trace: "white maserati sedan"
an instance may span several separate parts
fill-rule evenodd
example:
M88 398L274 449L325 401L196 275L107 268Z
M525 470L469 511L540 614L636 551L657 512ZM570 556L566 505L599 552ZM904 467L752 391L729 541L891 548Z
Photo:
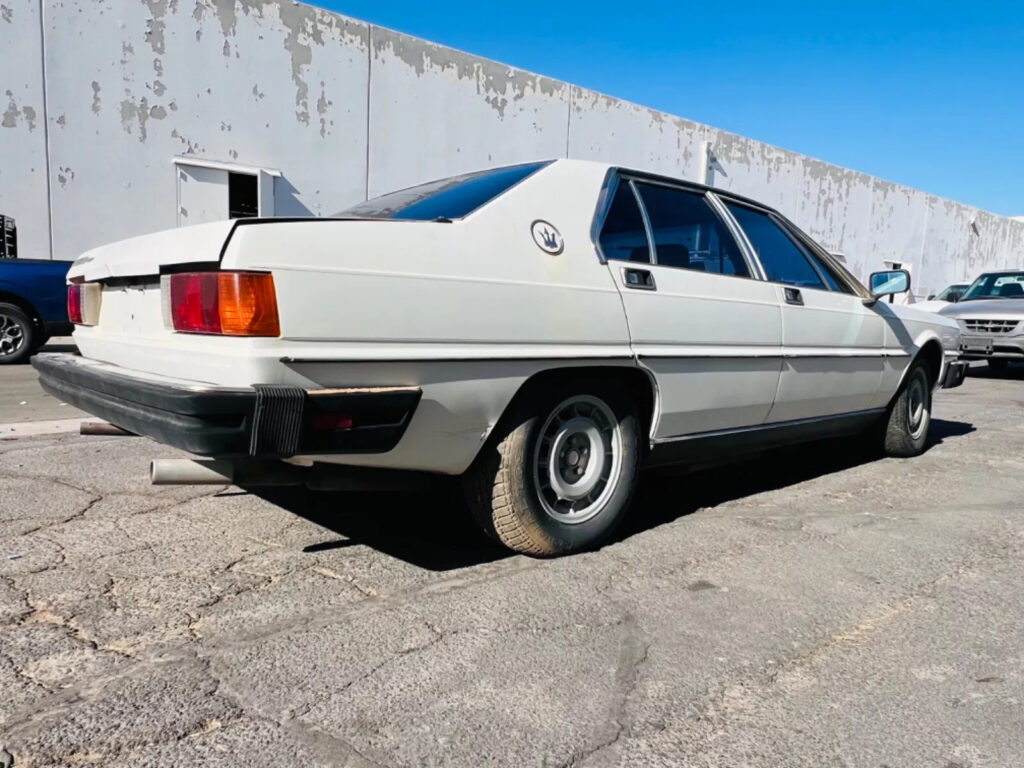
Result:
M912 457L926 446L933 390L961 384L960 329L954 320L878 300L910 288L906 271L876 273L867 290L821 247L774 210L727 192L597 163L562 159L493 169L428 183L365 202L329 219L242 219L164 232L94 249L75 261L69 273L69 309L81 355L39 355L34 362L46 391L121 428L208 458L201 461L153 462L153 482L265 484L294 483L324 488L433 473L462 476L470 506L485 531L509 547L533 555L554 555L598 546L627 513L642 466L700 462L833 435L872 434L890 455Z

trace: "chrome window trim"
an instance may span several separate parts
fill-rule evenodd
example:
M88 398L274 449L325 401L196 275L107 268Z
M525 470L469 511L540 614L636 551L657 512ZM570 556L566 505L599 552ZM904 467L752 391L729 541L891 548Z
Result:
M649 265L657 265L657 249L653 234L653 230L646 207L643 201L636 184L633 179L628 179L627 182L632 192L641 214L648 243Z
M745 232L716 193L709 190L704 193L710 205L731 233L751 273L750 278L768 282L767 275L754 249Z

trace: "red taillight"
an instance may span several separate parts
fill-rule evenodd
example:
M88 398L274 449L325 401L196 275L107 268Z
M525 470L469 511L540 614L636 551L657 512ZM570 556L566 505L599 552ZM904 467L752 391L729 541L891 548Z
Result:
M67 298L67 311L69 320L71 323L79 325L83 323L82 288L81 284L73 284L68 287Z
M265 273L228 272L177 273L169 277L169 294L170 316L173 328L179 332L245 336L278 336L280 333L273 276Z

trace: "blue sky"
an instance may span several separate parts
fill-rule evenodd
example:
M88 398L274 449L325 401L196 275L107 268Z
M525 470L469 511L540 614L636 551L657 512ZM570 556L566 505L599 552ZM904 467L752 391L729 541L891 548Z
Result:
M457 2L450 0L315 0L315 4L493 59L590 88L1006 215L1024 215L1024 0L995 2L906 2L852 1L782 2L735 0L727 3L650 0L641 3L520 0L498 4Z

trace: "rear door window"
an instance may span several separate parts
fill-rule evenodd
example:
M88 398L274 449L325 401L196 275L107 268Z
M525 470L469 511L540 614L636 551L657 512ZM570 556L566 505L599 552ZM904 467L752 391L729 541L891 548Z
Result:
M749 270L734 239L702 194L667 186L637 182L637 187L649 220L653 236L655 261L660 265L726 275L749 277Z
M642 215L630 183L622 180L618 185L616 192L603 224L599 240L602 253L607 260L616 260L648 263L650 259L649 245Z

